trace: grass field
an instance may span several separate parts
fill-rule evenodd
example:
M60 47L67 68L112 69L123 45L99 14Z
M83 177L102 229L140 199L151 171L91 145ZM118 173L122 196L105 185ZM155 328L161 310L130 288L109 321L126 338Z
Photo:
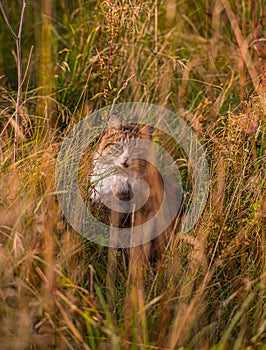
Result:
M264 0L151 1L126 1L45 0L27 2L21 28L21 46L17 52L16 41L1 13L0 26L0 301L0 349L128 349L266 350L266 271L265 267L266 179L266 80L265 71L266 49L266 4ZM147 266L145 273L145 292L143 309L133 318L129 338L124 316L124 307L127 281L126 268L121 262L116 283L115 312L110 311L106 290L107 248L89 242L76 233L64 220L56 199L54 179L56 156L65 137L77 122L93 111L111 104L122 102L147 102L165 107L182 117L194 130L207 154L211 179L209 198L200 220L188 234L179 233L157 270ZM2 0L1 4L14 32L18 35L23 0ZM141 331L135 324L141 319Z

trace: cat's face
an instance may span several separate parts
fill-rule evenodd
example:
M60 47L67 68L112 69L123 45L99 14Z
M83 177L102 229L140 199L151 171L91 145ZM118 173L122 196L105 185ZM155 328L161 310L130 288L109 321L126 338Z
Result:
M144 148L141 140L150 140L152 135L152 127L146 126L141 128L139 125L126 125L118 124L116 125L110 125L101 140L95 152L94 163L96 166L99 162L105 167L110 167L115 168L118 170L128 170L133 169L137 170L136 168L145 158L145 154L148 150Z
M118 195L130 193L133 182L142 176L145 170L146 162L145 160L148 152L147 147L145 148L142 141L151 139L153 129L149 126L141 127L138 125L123 125L119 123L109 125L96 150L94 156L93 167L94 165L93 173L91 177L91 184L94 189L91 196L91 199L98 200L111 193Z

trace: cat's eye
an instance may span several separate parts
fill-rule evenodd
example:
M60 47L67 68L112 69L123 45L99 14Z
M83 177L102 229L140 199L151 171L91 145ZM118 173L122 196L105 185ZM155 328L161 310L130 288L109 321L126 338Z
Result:
M133 153L136 154L138 154L142 152L144 150L142 148L138 147L134 147L133 149Z
M119 151L123 150L123 145L119 143L116 143L115 145L115 149Z

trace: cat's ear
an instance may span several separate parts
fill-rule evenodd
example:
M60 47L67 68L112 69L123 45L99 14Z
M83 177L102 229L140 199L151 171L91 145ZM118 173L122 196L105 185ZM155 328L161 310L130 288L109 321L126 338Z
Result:
M140 134L141 134L143 138L147 139L151 139L152 136L154 131L154 127L151 125L144 125L140 130Z
M114 116L111 116L108 122L108 126L112 128L119 128L121 124L121 123L118 117Z

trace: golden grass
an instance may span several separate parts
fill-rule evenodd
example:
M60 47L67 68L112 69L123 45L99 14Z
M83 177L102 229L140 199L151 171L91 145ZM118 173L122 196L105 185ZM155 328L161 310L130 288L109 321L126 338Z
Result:
M57 4L57 14L53 6L43 24L37 54L33 53L28 78L24 85L17 161L13 160L14 120L16 109L16 93L13 82L16 78L15 64L7 67L6 60L11 63L11 39L3 40L4 35L8 37L3 21L0 25L0 82L1 86L0 111L0 315L1 322L0 335L1 349L165 349L235 349L265 349L266 334L265 291L266 284L265 255L266 180L265 167L266 148L265 125L265 87L262 82L265 54L262 22L265 16L265 6L259 2L235 2L224 0L209 2L177 2L168 0L164 2L143 1L139 2L106 1L93 4L83 1L71 4ZM125 336L124 307L127 279L126 265L121 254L115 285L116 289L113 315L108 307L108 296L106 292L107 249L84 240L64 221L55 196L54 171L56 156L64 137L77 121L91 111L114 102L143 101L162 105L178 113L192 126L207 152L211 175L210 193L206 208L196 227L187 234L179 233L156 271L148 265L145 271L145 289L142 298L143 312L131 316L133 322L141 324L141 335L132 326L130 338ZM27 11L34 10L34 24L41 23L37 2L27 6L23 31L23 54L25 67L32 42L33 23L29 20ZM53 56L47 45L51 35L59 54ZM13 22L19 17L14 8L8 13ZM41 71L37 62L38 54L43 58ZM49 33L44 29L49 18Z

